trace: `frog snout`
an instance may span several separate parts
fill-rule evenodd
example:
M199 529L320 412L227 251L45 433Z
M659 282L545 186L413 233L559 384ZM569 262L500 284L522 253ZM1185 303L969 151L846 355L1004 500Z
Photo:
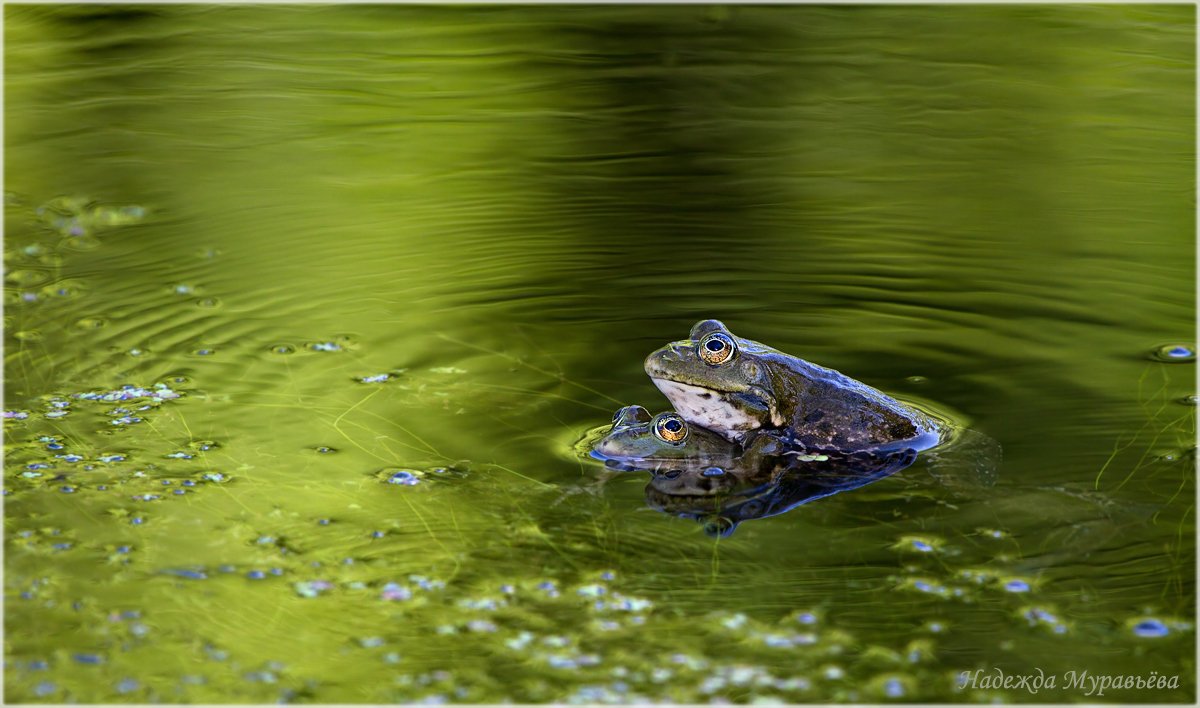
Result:
M686 348L679 344L672 344L653 352L645 359L644 366L647 373L653 377L657 374L665 373L674 369L680 363L684 361Z

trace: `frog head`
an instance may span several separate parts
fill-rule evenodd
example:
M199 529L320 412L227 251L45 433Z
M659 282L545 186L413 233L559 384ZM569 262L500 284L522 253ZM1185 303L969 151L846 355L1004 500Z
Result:
M621 408L615 413L610 431L592 447L594 455L607 460L667 461L727 459L736 453L737 449L721 436L704 429L689 425L683 417L671 411L652 415L642 406L634 405Z
M721 432L730 441L742 441L750 432L762 427L783 425L786 419L779 411L773 394L769 366L760 356L770 350L755 342L736 337L718 320L704 320L693 326L688 339L671 343L650 354L645 361L645 369L654 383L671 402L675 409L689 424Z

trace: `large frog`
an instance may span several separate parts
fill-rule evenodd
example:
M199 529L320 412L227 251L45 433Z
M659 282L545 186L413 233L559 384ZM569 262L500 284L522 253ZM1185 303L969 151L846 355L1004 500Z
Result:
M831 369L818 366L755 341L737 337L717 320L702 320L693 327L688 339L671 343L647 356L644 369L687 422L719 433L732 442L744 443L753 431L770 431L789 445L808 450L927 449L940 441L937 426L931 418L875 389Z

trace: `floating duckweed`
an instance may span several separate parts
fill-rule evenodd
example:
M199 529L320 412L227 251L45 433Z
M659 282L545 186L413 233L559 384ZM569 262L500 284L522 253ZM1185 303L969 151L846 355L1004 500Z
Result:
M726 684L726 679L720 676L711 676L704 679L698 687L699 692L709 694L714 693L724 688Z
M1019 610L1019 615L1028 621L1030 626L1042 626L1048 629L1055 634L1065 634L1068 630L1067 626L1056 617L1051 611L1041 607L1027 607Z
M462 598L457 605L466 609L493 611L507 606L507 602L501 599L487 598Z
M365 648L373 648L382 646L387 642L381 637L373 636L371 637L365 637L358 640L359 645Z
M773 684L778 690L789 691L806 691L811 689L811 681L802 677L793 677L786 679L776 679Z
M410 599L412 596L412 591L406 587L393 582L388 582L381 590L381 599L389 601L401 601Z
M212 309L220 306L221 302L218 298L210 297L197 300L195 303L197 307L208 309Z
M450 374L459 375L469 373L464 369L452 366L445 366L441 367L434 367L428 370L432 373L439 374Z
M488 633L493 633L497 631L498 627L492 621L477 619L468 622L467 627L471 632Z
M897 677L887 677L883 682L882 693L889 698L902 698L908 693L903 680Z
M104 658L100 655L88 653L76 653L71 657L78 663L88 665L98 665L104 663Z
M146 208L140 205L106 206L101 205L92 208L89 215L96 224L111 227L131 225L139 222L146 218L148 212Z
M283 355L289 355L295 353L296 350L294 346L290 344L276 344L269 347L269 351L274 354Z
M1014 593L1026 593L1031 591L1031 585L1025 580L1017 578L1016 578L1003 581L1002 587L1007 591Z
M1146 638L1159 638L1169 636L1170 630L1167 624L1160 620L1155 618L1145 618L1132 623L1131 622L1130 629L1135 636Z
M424 590L437 590L445 588L445 582L440 580L430 579L421 575L409 574L408 579L420 588Z
M984 528L977 529L977 533L989 538L1000 539L1008 537L1008 534L1004 531L998 529Z
M377 477L382 479L388 484L408 486L413 486L421 482L420 476L422 473L418 470L409 469L387 468L376 473Z
M1175 462L1185 458L1195 451L1193 450L1195 449L1190 448L1182 450L1171 450L1159 453L1157 459L1164 462Z
M947 587L933 580L925 578L908 578L901 584L901 588L909 589L928 594L935 595L939 597L949 597L953 594Z
M521 631L516 637L506 640L505 645L509 648L515 651L520 651L527 647L532 642L535 637L533 633L526 631Z
M743 613L738 613L725 618L721 621L721 625L725 628L731 630L737 630L743 627L746 623L748 618Z
M102 401L109 402L142 399L148 399L153 402L160 402L180 398L181 394L162 383L156 383L150 388L131 385L126 385L116 390L100 392L88 392L75 394L75 398L82 400Z
M612 600L608 602L597 602L597 609L603 609L627 612L640 612L653 608L653 602L645 598L629 597L614 595Z
M979 585L984 585L994 581L996 578L996 573L988 569L970 568L963 568L958 573L959 579Z
M37 684L34 689L35 696L42 697L51 695L59 690L57 686L53 681L44 681Z
M244 675L245 680L252 682L257 682L273 684L277 682L277 677L272 671L254 671Z
M1196 349L1188 345L1177 343L1171 343L1169 344L1164 344L1152 350L1149 355L1150 359L1162 362L1181 363L1191 362L1196 360Z
M940 550L943 540L932 537L916 536L902 536L892 548L901 551L914 551L920 553L931 553Z

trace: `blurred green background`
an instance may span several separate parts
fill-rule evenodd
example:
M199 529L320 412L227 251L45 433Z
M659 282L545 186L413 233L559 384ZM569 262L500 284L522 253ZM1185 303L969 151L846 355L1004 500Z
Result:
M1187 5L864 6L5 6L5 699L18 702L457 702L1192 701L1195 696L1195 9ZM642 372L643 356L710 316L737 332L898 394L948 407L1005 448L995 487L970 485L971 451L760 521L714 541L695 523L646 508L643 475L610 475L571 448L620 405L668 406ZM1064 673L1177 677L1173 687L1093 693L1064 686ZM956 688L961 671L1058 675L1053 691Z

